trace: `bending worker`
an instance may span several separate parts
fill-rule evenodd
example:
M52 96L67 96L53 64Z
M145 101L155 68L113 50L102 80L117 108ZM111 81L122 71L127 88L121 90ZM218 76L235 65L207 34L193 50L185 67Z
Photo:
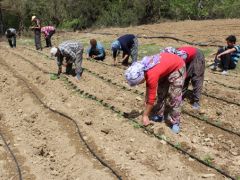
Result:
M62 65L65 65L66 67L66 74L70 74L72 71L72 66L73 62L75 65L76 79L79 81L83 71L82 69L83 49L84 49L82 44L80 42L76 41L66 41L62 43L57 47L53 47L50 52L52 56L53 56L57 57L58 73L59 76L62 72ZM65 63L63 62L64 58L65 56Z
M158 98L156 106L157 114L161 120L166 119L170 124L171 129L174 133L178 133L180 130L180 117L181 113L182 93L182 89L184 84L185 74L185 64L183 60L178 56L174 54L166 53L162 53L151 56L145 56L141 62L136 62L125 71L125 76L130 86L134 86L142 83L146 80L146 89L145 108L142 119L144 125L147 126L151 124L149 117L154 105L156 98L156 93ZM165 109L166 105L168 105L168 109Z

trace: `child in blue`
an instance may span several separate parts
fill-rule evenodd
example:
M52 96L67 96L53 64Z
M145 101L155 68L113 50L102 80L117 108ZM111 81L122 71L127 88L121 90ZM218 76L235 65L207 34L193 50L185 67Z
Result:
M216 70L217 66L219 65L220 68L222 68L222 74L224 75L228 74L228 70L231 69L235 69L237 65L237 63L240 57L240 47L239 45L235 45L236 43L236 37L233 35L231 35L226 38L227 44L228 45L224 47L219 49L215 57L215 62L212 68L212 70Z
M96 39L91 39L90 42L90 46L87 50L87 55L88 57L86 58L92 58L96 60L101 60L102 62L105 58L105 50L103 46L102 47L101 43L96 41Z

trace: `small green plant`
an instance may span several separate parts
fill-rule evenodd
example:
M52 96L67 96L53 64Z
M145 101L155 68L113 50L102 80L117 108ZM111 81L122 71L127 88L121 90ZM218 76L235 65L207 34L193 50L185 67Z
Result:
M203 158L203 161L209 165L212 165L214 158L212 157L208 154Z
M174 146L177 148L181 148L181 145L178 141Z
M135 122L133 122L133 126L136 130L137 129L141 128L141 125Z
M235 179L240 180L240 176L236 176L238 177Z

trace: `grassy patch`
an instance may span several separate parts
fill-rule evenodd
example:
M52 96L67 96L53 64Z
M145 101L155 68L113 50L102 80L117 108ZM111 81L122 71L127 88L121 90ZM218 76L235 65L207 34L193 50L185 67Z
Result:
M213 52L212 49L208 48L205 48L203 49L200 50L204 53L205 58L206 57L210 56Z
M17 44L22 45L30 46L34 46L34 39L32 38L19 38L21 39L17 39Z
M139 60L143 58L144 56L153 55L159 53L161 48L159 45L153 44L142 44L144 45L140 45L138 48L138 54Z

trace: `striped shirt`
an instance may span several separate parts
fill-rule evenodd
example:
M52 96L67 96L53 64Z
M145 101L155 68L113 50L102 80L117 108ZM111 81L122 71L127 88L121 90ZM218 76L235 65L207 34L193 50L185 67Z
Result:
M74 41L66 41L62 43L58 46L58 47L61 53L62 54L58 57L57 62L58 60L58 65L60 66L62 65L63 57L65 57L70 58L68 59L74 62L76 59L76 55L79 51L83 50L83 46L80 42Z
M231 60L236 64L237 64L239 59L240 59L240 45L236 45L233 47L229 47L227 46L223 47L224 52L225 51L232 48L235 48L237 50L235 52L231 53Z
M45 37L47 37L51 31L55 31L55 28L52 26L45 26L41 28L41 32L44 33Z
M240 59L240 45L237 45L233 47L237 50L231 54L231 58L234 63L237 64L239 59Z

